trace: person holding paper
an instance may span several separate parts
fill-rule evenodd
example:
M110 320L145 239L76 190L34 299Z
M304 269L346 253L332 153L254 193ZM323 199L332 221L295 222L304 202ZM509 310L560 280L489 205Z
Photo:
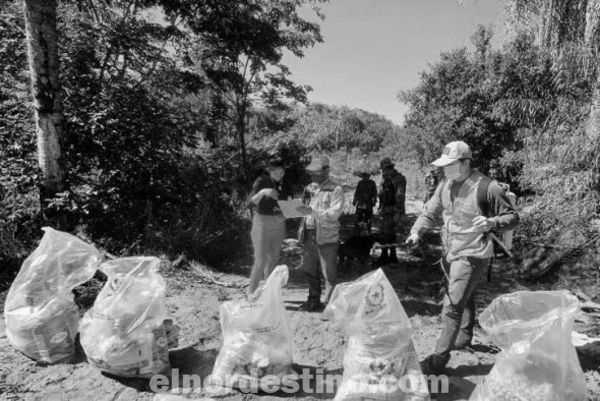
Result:
M284 164L281 159L271 159L268 165L266 173L257 178L253 185L248 201L248 206L253 210L253 217L251 233L251 238L254 250L254 263L251 271L248 291L249 295L256 290L261 280L268 277L278 262L282 242L285 236L285 219L278 205L277 201L291 199L292 195L291 187L284 178L285 173Z
M319 276L319 265L325 279L325 285L324 304L328 303L337 279L337 260L340 220L344 207L344 194L341 186L332 181L329 177L329 159L323 156L306 168L311 175L312 183L305 188L304 200L307 205L298 207L298 211L305 215L300 228L299 241L304 250L304 255L301 270L309 288L308 299L300 308L307 311L315 311L323 307L320 299L321 293L321 284Z

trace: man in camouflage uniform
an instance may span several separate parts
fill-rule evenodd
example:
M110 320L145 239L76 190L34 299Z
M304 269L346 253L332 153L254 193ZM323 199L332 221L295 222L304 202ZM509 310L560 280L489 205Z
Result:
M406 178L396 170L394 165L389 158L385 158L380 161L380 166L382 173L382 180L379 195L379 210L382 220L381 233L383 234L385 244L396 244L396 228L401 219L405 214L405 210ZM381 255L378 261L379 264L392 263L397 263L396 245L387 247L383 247Z

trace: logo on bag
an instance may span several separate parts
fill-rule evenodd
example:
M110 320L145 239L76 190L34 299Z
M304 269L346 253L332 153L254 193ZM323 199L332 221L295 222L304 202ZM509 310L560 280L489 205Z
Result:
M161 337L157 339L157 345L160 347L166 347L168 346L168 342L167 338L163 337Z
M381 284L377 284L370 287L367 293L366 300L368 306L372 307L376 307L380 306L383 302L384 298L384 289Z
M67 338L68 334L66 331L61 331L63 332L56 333L52 338L51 336L50 342L53 344L55 344L63 342Z
M365 298L366 307L365 310L365 316L380 312L385 306L384 299L384 289L383 285L379 284L375 284L369 288Z

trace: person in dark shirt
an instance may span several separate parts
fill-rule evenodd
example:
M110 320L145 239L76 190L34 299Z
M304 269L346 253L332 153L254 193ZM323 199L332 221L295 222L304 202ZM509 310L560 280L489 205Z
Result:
M274 159L269 162L266 173L257 178L252 187L248 202L249 206L253 211L253 218L251 235L254 251L254 262L251 272L248 293L253 293L257 288L261 280L268 277L278 262L281 244L285 235L285 219L276 201L291 199L292 195L291 187L284 178L285 173L283 160L279 159Z
M396 170L394 163L387 157L381 160L380 165L382 173L382 179L379 197L379 210L381 217L381 233L385 239L386 246L381 248L381 254L377 262L379 265L398 262L395 243L397 239L396 233L398 225L405 214L405 202L407 182L405 176Z
M359 181L354 194L353 200L353 204L356 208L355 217L355 230L358 234L359 228L359 223L366 223L367 232L370 233L373 213L373 209L377 202L377 187L375 182L370 179L370 174L367 172L360 172L361 181Z

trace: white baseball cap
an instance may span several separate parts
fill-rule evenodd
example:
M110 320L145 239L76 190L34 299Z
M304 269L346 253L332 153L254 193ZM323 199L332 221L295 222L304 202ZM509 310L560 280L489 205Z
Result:
M447 144L443 149L441 157L431 163L433 166L440 167L444 167L449 165L460 159L472 159L472 153L470 147L465 142L461 141L455 141Z

